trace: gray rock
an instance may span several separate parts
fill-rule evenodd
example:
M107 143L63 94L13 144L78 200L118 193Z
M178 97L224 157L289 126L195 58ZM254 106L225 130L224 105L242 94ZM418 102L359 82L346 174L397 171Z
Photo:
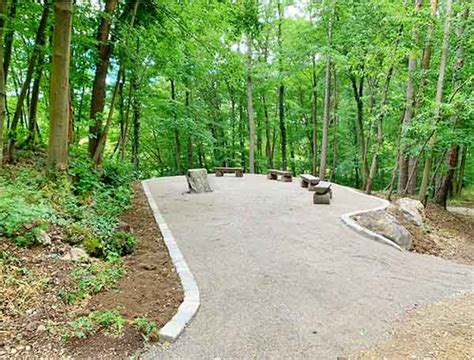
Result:
M409 198L401 198L396 201L395 204L404 216L406 218L410 221L414 222L415 224L419 226L423 225L424 221L425 214L423 205L420 201Z
M68 253L64 255L61 259L67 261L71 261L75 262L83 260L89 261L91 259L90 258L86 251L80 248L76 247L72 247Z
M212 190L209 184L207 176L207 169L189 169L186 174L186 178L188 183L189 192L193 193L197 193L212 192Z
M370 230L391 240L403 248L407 250L411 249L412 245L412 239L410 234L396 219L396 218L384 211L376 211L372 212L369 212L354 216L354 219L362 226Z
M46 245L50 245L52 244L52 240L50 236L43 230L39 232L38 236L38 240L39 240L41 244Z

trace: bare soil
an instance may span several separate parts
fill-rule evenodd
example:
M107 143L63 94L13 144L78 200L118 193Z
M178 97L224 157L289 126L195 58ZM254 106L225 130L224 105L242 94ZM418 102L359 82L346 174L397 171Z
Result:
M425 209L426 218L425 225L421 227L416 225L409 221L394 207L389 207L389 212L396 217L398 221L404 225L413 237L413 248L414 252L429 254L442 257L460 263L474 265L474 218L470 216L451 212L431 203L429 203Z
M160 328L174 315L183 297L181 285L155 222L147 201L139 183L134 184L135 194L132 207L124 213L122 220L129 224L138 241L137 248L133 254L123 258L123 266L126 272L115 288L85 299L76 305L67 305L58 297L59 289L69 288L73 283L70 273L76 264L59 259L61 255L68 251L69 246L53 236L51 247L38 247L30 249L19 248L6 239L0 237L0 253L7 254L12 264L0 267L0 284L2 292L0 296L0 358L62 358L66 356L73 359L78 358L120 359L139 354L147 345L140 332L129 324L137 317L144 317L155 322ZM123 336L113 336L102 330L86 338L64 341L59 330L62 326L78 316L88 314L93 310L110 310L117 309L127 322Z

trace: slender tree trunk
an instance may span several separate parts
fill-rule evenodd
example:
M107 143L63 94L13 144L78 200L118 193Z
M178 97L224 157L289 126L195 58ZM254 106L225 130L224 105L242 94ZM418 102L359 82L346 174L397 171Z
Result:
M271 143L272 138L271 133L270 121L269 116L268 109L266 101L266 97L265 93L263 94L262 95L262 105L264 113L265 123L265 132L266 142L265 144L266 154L268 162L268 166L270 169L273 168L273 153Z
M332 163L330 175L330 180L332 183L335 179L336 170L337 148L337 133L338 113L339 93L338 88L338 84L336 74L336 70L335 67L333 72L334 84L334 97L333 120L333 128L332 151Z
M447 170L441 180L441 185L437 190L435 196L435 202L446 208L447 200L450 189L451 190L458 160L458 155L460 146L457 144L449 148L447 158ZM453 76L453 89L459 88L459 73L465 62L464 48L462 43L462 39L464 31L464 24L467 20L468 16L468 8L467 5L462 13L461 20L456 32L459 44L457 51L457 60L454 65ZM457 120L457 115L456 114L451 117L452 130L455 128Z
M378 158L383 142L383 122L386 109L389 90L390 83L393 73L394 65L392 64L388 72L384 87L382 96L380 112L377 119L377 139L375 148L370 169L369 176L367 182L366 193L371 194L372 189L377 169L377 162Z
M358 85L355 75L351 75L350 78L357 107L356 135L358 137L359 145L361 149L362 177L362 189L365 190L366 184L366 180L368 176L368 166L367 162L366 149L366 141L364 133L364 120L363 99L364 79L362 76Z
M171 105L174 122L174 126L175 148L175 165L177 174L181 174L181 148L180 133L177 125L176 102L176 96L175 83L173 79L170 79L170 85Z
M102 114L104 109L106 90L106 81L110 57L112 50L109 38L113 14L117 6L118 0L106 0L104 11L100 23L97 35L97 54L98 54L92 90L90 118L95 123L89 127L89 143L88 147L90 156L93 157L96 151L97 144L100 138L102 122Z
M137 95L138 86L138 82L135 75L132 80L132 84L133 90L132 90L134 94L132 102L132 110L133 114L132 115L133 130L132 137L132 162L135 172L138 172L140 163L139 164L140 142L140 106L139 101Z
M3 167L3 134L6 112L6 93L5 78L4 67L0 65L0 168ZM7 10L8 6L8 1L0 1L0 60L3 59L4 53L4 31L5 27Z
M187 142L187 166L190 170L193 166L193 147L192 134L193 133L189 132ZM191 117L191 111L192 111L190 107L191 103L191 92L189 86L189 81L185 92L185 105L188 113L188 117Z
M40 85L43 71L44 56L40 54L36 71L35 77L33 83L31 99L29 111L28 130L28 136L26 140L26 143L31 146L36 142L36 128L38 127L37 122L37 112L40 89Z
M403 124L404 129L408 128L413 117L415 101L415 95L414 82L417 65L417 44L419 36L418 33L418 28L415 24L413 31L413 45L409 55L408 64L408 77L406 89L406 101ZM406 153L408 149L407 146L404 146L400 160L399 168L400 170L398 185L398 192L401 193L406 188L409 174L409 170L413 165L410 161L410 156ZM415 13L418 13L422 4L422 0L415 0ZM401 134L405 134L403 130Z
M282 28L283 12L282 5L280 0L278 0L277 6L278 12L278 27L277 36L278 46L279 78L278 98L279 110L279 120L281 143L281 157L282 159L281 166L283 170L287 170L287 160L286 147L287 143L286 136L285 113L284 114L285 103L285 88L283 82L283 66L282 43Z
M70 55L72 20L72 0L57 0L54 2L55 10L55 24L53 38L53 54L52 58L50 108L50 129L47 166L50 173L56 170L63 171L67 169L68 159L69 98L69 77Z
M312 163L312 174L316 177L317 171L318 143L317 114L317 86L316 67L315 54L312 54L312 81L311 102L311 106L312 128L312 156L313 154Z
M41 19L37 30L33 52L29 60L25 80L22 86L17 102L15 111L8 134L7 159L9 162L13 159L17 133L17 127L21 117L25 99L30 88L31 79L32 79L37 60L41 55L41 49L45 43L45 34L49 13L49 4L45 2L43 9Z
M464 185L464 178L465 168L467 156L467 153L468 149L466 144L462 148L462 152L459 169L458 175L456 183L456 190L454 195L456 196L460 196Z
M5 36L5 48L3 60L3 66L4 72L5 84L7 83L8 73L11 57L13 45L14 35L14 29L13 27L8 30ZM10 4L8 15L9 22L15 20L16 14L17 4L18 0L12 0ZM8 0L4 0L5 3L8 4Z
M244 138L244 119L242 101L241 99L239 102L239 137L240 157L241 157L240 162L240 166L245 169L245 159Z
M247 41L247 79L246 83L247 89L247 110L248 114L249 136L249 171L251 174L255 173L255 123L254 119L253 98L252 68L252 36L248 34Z
M323 122L322 142L321 149L321 159L320 163L319 176L321 180L325 180L326 171L327 155L328 135L329 119L330 115L331 89L331 58L329 54L326 61L325 80L325 94L324 99ZM329 43L331 43L331 26L332 19L330 22L328 33Z
M446 16L444 28L444 32L442 49L439 70L439 74L436 95L434 112L434 124L436 124L441 115L441 105L443 96L443 92L449 47L449 39L451 23L452 0L446 0ZM420 200L426 203L426 197L432 162L433 153L432 153L435 142L435 136L432 136L430 140L428 152L425 162L419 196Z

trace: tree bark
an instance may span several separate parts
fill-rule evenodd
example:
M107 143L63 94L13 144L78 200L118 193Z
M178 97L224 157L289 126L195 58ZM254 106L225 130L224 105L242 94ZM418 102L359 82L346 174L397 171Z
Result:
M436 93L434 113L434 124L436 124L441 115L441 107L445 78L446 69L449 47L449 39L451 23L452 7L452 0L446 0L446 17L444 27L443 43L442 47L440 64L439 69L439 74ZM432 153L435 142L435 136L432 136L429 143L428 154L425 161L422 180L419 195L420 200L426 204L426 197L432 162L433 155Z
M3 165L3 134L6 112L6 92L5 79L4 66L0 66L0 169ZM0 1L0 59L3 59L4 53L4 32L8 5L8 1Z
M17 133L17 128L23 109L24 102L30 87L31 80L33 76L34 70L38 59L41 55L41 50L45 43L45 34L49 13L49 4L45 2L40 22L37 30L33 52L29 60L25 80L22 86L17 102L14 115L10 127L8 134L8 141L6 157L8 162L13 159Z
M90 118L94 123L89 129L89 143L88 147L90 156L93 157L96 151L97 144L99 140L101 132L102 121L101 117L104 109L106 90L106 80L108 71L109 61L112 50L109 38L113 14L117 6L118 0L106 0L104 11L102 16L97 35L97 54L98 54L93 84L92 89Z
M67 169L68 159L69 98L69 75L72 20L72 0L57 0L54 2L55 10L55 24L53 36L53 54L52 58L50 108L50 129L47 164L47 169L50 174L56 170L63 171Z
M361 149L362 177L362 189L365 190L366 186L366 180L368 176L368 166L366 152L366 141L364 133L364 118L363 101L364 77L362 76L358 85L355 75L351 74L350 78L353 90L354 98L356 102L357 108L356 135L356 138L358 134L359 145Z
M247 77L246 81L247 95L247 110L248 114L249 136L249 171L251 174L255 173L255 123L254 119L253 98L252 66L252 36L248 34L247 41Z
M333 99L334 97L333 116L333 128L332 151L332 162L330 174L330 182L333 182L335 179L336 170L337 148L337 135L338 113L338 109L339 97L338 84L337 80L335 66L333 73L334 85L334 94Z
M281 143L281 166L283 170L287 170L287 160L286 147L287 143L286 134L285 115L284 111L285 105L285 88L283 82L283 66L282 43L282 20L283 16L282 5L280 0L278 0L277 6L278 14L278 27L277 36L279 56L278 55L279 69L279 77L278 98L279 120Z
M325 94L324 99L323 122L322 142L321 147L321 156L319 174L320 179L324 181L326 173L327 154L328 136L328 132L330 112L331 90L331 58L329 54L328 54L326 62L325 77ZM329 46L331 45L332 29L332 19L329 19L328 34Z
M318 141L317 116L317 86L316 67L315 54L312 54L312 79L311 102L311 106L312 128L312 156L313 154L312 163L312 173L315 177L317 173L317 167L318 145L317 147Z
M414 79L417 66L417 44L419 36L416 24L413 29L413 46L410 52L408 62L408 77L406 89L406 102L403 123L403 128L407 129L413 117L414 112L415 98ZM400 170L398 185L398 192L401 193L406 188L407 184L410 166L414 166L410 162L410 156L406 153L408 149L407 146L404 146L400 160L399 168ZM418 13L422 4L422 0L415 0L415 13ZM401 134L405 134L403 130Z
M452 188L453 181L458 160L458 155L460 146L457 144L448 149L447 162L447 170L441 180L441 185L437 190L435 196L435 202L440 205L446 208L447 200L449 192ZM464 32L464 24L468 17L468 9L467 6L462 13L461 20L456 32L459 43L460 44L457 49L457 59L454 65L453 76L453 89L459 88L459 72L462 68L465 62L465 58L464 49L462 41L462 37ZM454 129L457 121L457 116L456 114L451 117L451 128Z
M7 83L8 73L11 57L13 45L14 35L14 28L10 28L5 36L5 47L3 61L3 68L4 72L5 84ZM17 5L18 0L12 0L10 4L9 12L8 13L8 18L10 22L16 17L16 13ZM3 1L8 5L8 0Z

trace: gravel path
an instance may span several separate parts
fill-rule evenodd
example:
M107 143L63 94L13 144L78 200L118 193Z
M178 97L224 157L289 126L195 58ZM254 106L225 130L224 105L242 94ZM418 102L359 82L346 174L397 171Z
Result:
M160 178L148 184L195 277L201 292L201 307L196 317L177 342L165 349L157 345L144 355L145 359L163 358L194 359L239 359L286 358L331 359L374 344L385 336L395 318L415 307L474 290L474 272L472 267L451 263L439 258L398 251L390 247L362 237L343 224L339 217L343 213L381 206L380 200L362 195L343 187L334 185L332 205L312 205L312 194L299 187L299 182L285 183L268 180L263 176L245 174L243 178L209 176L214 193L194 195L186 194L187 187L184 177Z

